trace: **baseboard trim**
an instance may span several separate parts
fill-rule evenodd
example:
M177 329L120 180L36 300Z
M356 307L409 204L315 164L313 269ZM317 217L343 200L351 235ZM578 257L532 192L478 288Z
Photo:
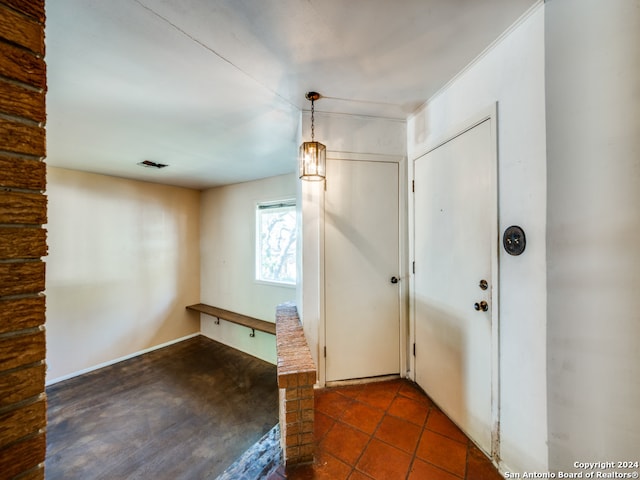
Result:
M201 335L201 332L192 334L176 339L151 347L96 365L50 380L45 381L45 386L49 386L99 369L105 367L116 364L125 360L127 360L146 353L166 347Z
M391 374L389 375L384 375L378 376L352 379L331 381L327 381L325 384L326 387L336 387L343 386L358 385L386 381L399 379L401 378L400 374Z

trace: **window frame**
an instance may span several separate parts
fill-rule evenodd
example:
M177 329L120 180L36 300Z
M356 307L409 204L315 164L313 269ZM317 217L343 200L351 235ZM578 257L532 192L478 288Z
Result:
M289 288L296 288L297 282L297 265L296 266L296 278L294 282L284 281L280 281L261 278L262 268L262 242L261 219L261 212L276 209L292 209L295 217L294 235L297 236L298 222L297 202L296 198L287 197L282 199L265 201L259 201L255 203L255 228L254 232L255 236L254 249L254 281L259 284ZM294 243L296 251L294 255L294 261L297 263L297 238Z

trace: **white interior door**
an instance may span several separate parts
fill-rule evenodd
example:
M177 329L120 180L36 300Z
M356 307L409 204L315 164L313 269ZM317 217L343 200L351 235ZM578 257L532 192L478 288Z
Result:
M452 419L487 452L491 454L492 416L492 318L493 314L492 291L497 289L492 269L494 259L497 215L496 196L496 167L490 118L419 158L414 163L415 192L414 196L415 304L416 381ZM480 286L482 281L486 282L486 290Z
M399 276L398 164L384 162L328 160L325 199L325 334L326 356L325 365L326 381L333 381L378 376L399 373L399 283L392 283L391 278Z

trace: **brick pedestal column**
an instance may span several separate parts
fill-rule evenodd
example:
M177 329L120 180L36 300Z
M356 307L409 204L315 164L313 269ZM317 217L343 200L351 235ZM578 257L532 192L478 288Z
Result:
M283 304L277 307L276 320L277 367L279 394L279 416L283 454L285 465L308 463L313 462L314 448L314 391L313 387L316 381L316 368L314 363L301 326L295 305L291 304Z

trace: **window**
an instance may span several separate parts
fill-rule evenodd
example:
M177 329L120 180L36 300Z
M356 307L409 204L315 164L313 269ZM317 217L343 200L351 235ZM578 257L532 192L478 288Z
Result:
M256 280L261 281L292 285L296 284L296 213L295 200L287 200L278 202L258 203L256 211L256 223L257 227L256 238Z

